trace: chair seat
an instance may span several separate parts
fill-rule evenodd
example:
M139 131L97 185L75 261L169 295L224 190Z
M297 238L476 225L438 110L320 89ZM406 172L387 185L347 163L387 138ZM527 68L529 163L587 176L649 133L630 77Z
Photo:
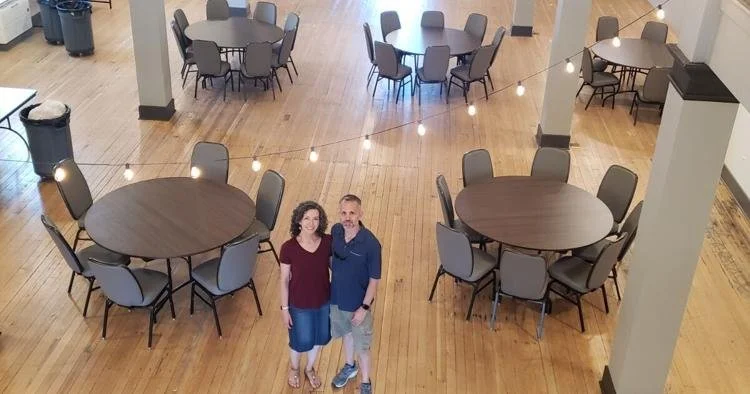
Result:
M470 68L470 64L465 64L452 68L450 71L451 75L465 82L469 82L471 80L469 77Z
M558 260L550 266L548 270L550 277L564 284L570 288L582 294L590 292L586 287L586 283L589 273L592 268L591 264L578 257L567 256Z
M403 64L399 64L398 69L395 75L390 75L380 74L384 77L385 77L396 80L400 80L412 74L412 70L410 67Z
M192 274L192 279L194 280L215 296L220 296L228 293L234 290L227 290L229 291L221 290L218 286L218 271L220 260L220 258L215 258L205 262L193 269Z
M462 279L469 282L476 282L484 276L489 272L493 270L496 264L496 258L488 253L477 248L472 248L472 252L474 260L474 270L470 276Z
M430 83L439 83L443 82L447 79L444 75L442 79L434 80L427 79L424 74L424 67L419 67L416 72L417 76L421 82Z
M89 266L89 259L92 258L103 262L110 263L128 265L131 259L127 256L112 252L98 245L91 245L75 253L76 254L80 263L83 268L83 272L81 274L85 277L89 278L94 276Z
M208 75L216 77L225 76L231 71L230 65L229 63L225 61L221 61L220 66L220 71L216 74L206 74L204 75Z
M259 238L259 242L269 241L270 237L270 230L261 221L256 219L251 225L243 234L238 237L238 239L247 237L254 234L258 234Z
M595 262L598 257L605 247L612 243L607 239L603 239L591 245L573 250L572 255L579 258L591 263Z
M619 78L613 74L608 72L594 72L592 81L590 85L594 87L598 87L614 85L619 84Z
M609 62L601 58L594 58L593 61L593 65L592 70L595 72L602 72L609 66Z
M239 71L240 71L241 76L245 78L262 78L269 77L271 74L270 68L266 74L260 75L250 75L246 73L246 70L244 66L241 66Z
M168 286L169 282L168 275L159 271L143 268L131 269L131 271L139 284L143 293L143 301L139 304L129 306L146 306L152 304L163 290Z

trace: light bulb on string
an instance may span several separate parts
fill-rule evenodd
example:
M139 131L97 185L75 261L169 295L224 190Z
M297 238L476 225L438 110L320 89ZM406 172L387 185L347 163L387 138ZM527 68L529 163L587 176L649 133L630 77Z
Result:
M366 135L364 140L363 141L363 149L368 150L370 150L372 145L371 142L369 135Z
M62 168L57 168L54 173L54 179L58 182L62 182L66 177L66 173L64 169Z
M662 20L665 18L665 12L661 5L658 5L657 8L656 15L657 19Z
M201 171L199 167L193 166L190 171L190 176L195 179L201 176Z
M469 105L467 109L467 113L471 116L477 115L476 114L477 111L475 106L473 103Z
M612 40L612 45L619 48L621 45L621 41L619 37L620 36L615 36Z
M519 80L517 84L516 90L516 94L519 96L523 96L525 94L525 90L526 90L522 83L523 82Z
M258 172L261 168L262 167L261 162L256 158L258 157L253 157L253 161L252 162L251 167L254 172Z
M125 169L123 174L124 178L128 181L131 181L134 177L134 171L131 169L129 164L127 163L126 162Z
M314 147L312 147L309 154L309 160L312 162L317 162L317 161L319 157L318 153L316 152Z
M573 73L575 70L575 65L570 61L571 60L566 58L565 60L566 64L565 67L565 71L568 73Z
M417 134L420 136L424 136L426 133L426 128L422 122L420 120L417 127Z

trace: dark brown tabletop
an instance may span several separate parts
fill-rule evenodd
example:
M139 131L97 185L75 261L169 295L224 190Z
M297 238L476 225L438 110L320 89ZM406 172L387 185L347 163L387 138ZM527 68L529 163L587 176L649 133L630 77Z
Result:
M621 47L616 47L612 45L612 39L603 40L597 43L592 47L592 51L598 56L612 63L619 65L644 69L649 69L655 67L673 67L674 59L668 50L666 44L662 43L658 43L644 39L628 38L621 38Z
M533 250L564 251L592 244L607 236L613 224L613 217L607 206L593 195L575 186L557 181L527 176L495 177L486 183L470 185L462 190L456 198L455 207L459 218L467 225L480 233L504 244Z
M455 56L469 54L481 46L481 40L462 30L447 28L426 28L417 26L413 28L409 27L402 28L389 33L386 37L386 42L392 45L399 50L411 54L424 54L427 47L432 46L448 45L450 48L450 55Z
M278 26L244 17L231 17L225 20L206 20L193 23L186 28L185 33L190 40L203 40L216 42L219 47L228 48L244 48L248 43L269 42L273 43L282 39L284 34L282 29Z
M255 205L246 193L230 185L199 179L186 178L157 178L127 185L111 192L96 201L86 214L85 225L88 233L96 243L112 251L130 256L157 259L190 256L220 247L240 235L250 226L255 216Z

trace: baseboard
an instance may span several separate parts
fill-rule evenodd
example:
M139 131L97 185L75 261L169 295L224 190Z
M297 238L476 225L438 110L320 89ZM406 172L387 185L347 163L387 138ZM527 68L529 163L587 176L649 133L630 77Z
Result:
M616 394L616 390L608 366L605 366L602 378L599 382L600 388L602 394Z
M721 176L730 191L738 202L740 206L744 212L746 216L750 217L750 199L739 183L728 168L724 165L722 169Z
M565 149L569 149L570 145L570 135L545 134L543 131L540 124L538 124L537 129L536 137L536 141L539 147L551 147Z
M511 28L510 35L512 36L531 37L533 34L533 26L522 26L512 25Z
M166 121L170 120L173 114L175 113L174 101L173 99L165 106L146 106L142 105L138 107L139 113L139 120L157 120Z

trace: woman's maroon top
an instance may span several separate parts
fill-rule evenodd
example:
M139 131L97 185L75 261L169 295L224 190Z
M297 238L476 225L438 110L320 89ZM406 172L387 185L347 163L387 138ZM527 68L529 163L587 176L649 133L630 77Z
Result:
M281 247L280 258L281 263L290 265L291 277L289 284L289 303L292 307L310 309L319 308L328 302L330 297L329 263L332 239L331 235L325 234L322 238L317 250L311 253L303 248L294 237L286 241Z

